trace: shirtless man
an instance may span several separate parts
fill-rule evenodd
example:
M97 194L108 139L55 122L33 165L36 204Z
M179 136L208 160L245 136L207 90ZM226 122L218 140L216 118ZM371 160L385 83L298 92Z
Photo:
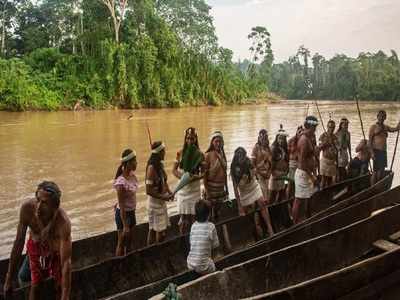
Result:
M297 129L296 134L294 137L290 138L288 142L289 164L289 171L288 175L289 181L287 189L287 198L289 199L294 196L294 191L295 187L294 182L294 177L298 164L298 152L297 143L303 131L303 126L299 126Z
M363 175L368 173L369 162L371 157L371 150L369 146L367 145L369 144L367 140L363 139L362 139L358 145L355 150L357 152L357 156L351 160L350 164L349 165L349 175L353 178Z
M297 143L298 157L298 166L295 173L295 200L292 209L292 214L293 222L297 223L304 218L305 213L306 203L311 197L315 189L314 187L317 181L316 171L317 167L316 151L314 143L315 137L315 133L318 122L314 116L308 116L305 121L304 126L304 130ZM300 209L303 211L300 217Z
M252 163L255 168L256 176L262 191L264 199L269 203L269 199L268 184L271 173L271 151L269 145L268 133L265 129L261 129L259 133L258 140L254 147L252 151L251 158Z
M387 138L389 132L395 132L400 130L400 120L397 127L391 127L383 123L385 122L387 116L385 111L382 110L377 113L377 123L371 126L369 132L369 146L371 147L372 151L373 166L374 172L372 179L374 184L378 181L383 178L385 169L387 166Z
M29 229L29 237L27 243L27 254L29 258L31 277L31 287L29 296L29 300L40 299L40 283L49 276L55 278L57 299L66 300L70 298L71 278L71 254L72 250L71 233L71 225L68 217L62 208L59 207L60 203L61 191L55 183L47 181L43 181L38 187L36 193L36 199L29 200L22 204L20 211L19 222L17 229L17 233L12 250L4 287L5 294L12 294L12 281L15 276L16 271L24 246L25 238L28 227Z
M333 120L329 120L327 127L327 131L320 136L319 141L320 142L319 147L322 151L322 156L320 162L320 170L322 177L321 188L327 187L335 183L335 179L337 174L337 169L338 141L336 136L334 133L335 127L335 123Z
M205 159L204 166L205 172L203 180L205 191L205 198L212 209L212 218L215 222L218 221L219 213L222 203L228 198L227 175L227 162L224 150L223 134L219 131L212 133L210 145L205 154Z

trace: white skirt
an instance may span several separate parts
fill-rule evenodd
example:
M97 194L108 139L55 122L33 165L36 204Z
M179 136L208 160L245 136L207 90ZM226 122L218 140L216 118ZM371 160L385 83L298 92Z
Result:
M195 204L200 200L201 196L201 190L200 186L201 186L200 180L196 180L182 188L177 194L176 199L177 199L178 209L179 214L184 215L195 215Z
M310 199L315 190L313 183L309 175L305 171L300 169L296 169L295 176L295 197L301 199Z
M243 207L251 205L263 197L263 194L260 186L258 182L253 178L250 183L243 183L239 184L238 188L240 196L240 202Z
M149 229L157 232L161 232L166 230L169 225L170 227L170 221L168 215L167 207L166 202L158 199L149 199L148 213L149 225Z

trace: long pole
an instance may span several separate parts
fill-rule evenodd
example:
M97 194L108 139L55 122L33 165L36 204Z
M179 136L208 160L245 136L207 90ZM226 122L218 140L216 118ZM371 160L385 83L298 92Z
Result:
M319 109L319 107L317 101L315 100L314 102L316 106L317 110L321 123L323 129L326 134L327 132L325 128L321 113Z
M393 166L397 150L398 141L399 139L400 131L397 131L397 134L395 146L393 154L393 156L391 164L390 171L392 171Z
M358 97L355 97L356 103L357 108L360 121L361 128L364 140L366 140L366 137L364 129L363 122L360 109L359 104ZM370 161L369 162L369 168L372 173L372 167Z
M152 146L152 141L150 129L148 124L146 120L145 122L146 124L148 137L150 145L150 150Z

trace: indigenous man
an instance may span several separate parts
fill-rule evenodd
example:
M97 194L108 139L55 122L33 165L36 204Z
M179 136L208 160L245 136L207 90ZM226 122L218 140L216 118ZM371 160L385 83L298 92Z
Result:
M374 183L382 179L384 175L384 171L387 166L387 138L389 132L395 132L400 130L400 120L396 128L388 126L384 123L387 116L385 111L382 110L377 113L377 123L371 126L369 132L369 141L372 151L373 167L374 171L373 180Z
M356 148L357 156L353 159L351 161L349 165L349 174L352 178L360 176L368 173L369 162L371 157L371 150L369 146L367 145L369 144L367 140L363 139L362 139L359 144Z
M270 203L278 202L282 201L285 197L285 178L288 173L289 162L287 142L287 134L281 125L271 149L272 156L271 163L271 176L269 181L270 199Z
M338 150L337 152L338 145L338 141L336 135L334 134L335 124L334 120L329 120L327 127L327 131L320 136L319 140L320 144L319 147L322 152L322 156L320 162L320 171L322 178L321 187L324 188L329 186L334 183L337 173L337 160Z
M201 169L204 159L204 155L200 152L197 134L195 128L191 127L185 131L185 135L183 147L177 154L176 160L173 167L173 175L181 180L183 174L186 172L190 173L191 182L177 192L178 210L180 215L181 215L179 223L180 233L183 234L189 232L190 228L194 221L195 213L195 204L200 200L201 196L200 178Z
M255 167L256 176L262 191L265 201L269 202L268 188L268 184L271 173L271 151L269 145L268 133L265 129L261 129L259 133L258 140L253 148L251 158L252 163Z
M338 177L338 181L342 181L346 179L347 175L347 168L349 163L351 159L351 136L348 127L349 123L348 119L344 117L340 120L339 127L336 133L336 136L338 140Z
M227 162L224 150L224 142L222 133L219 131L212 133L210 145L205 154L205 162L204 164L205 172L203 180L205 191L205 198L212 209L212 218L215 222L218 221L219 215L219 211L223 202L227 199L228 194L227 179Z
M172 200L173 200L173 195L170 190L167 181L167 175L164 169L163 163L165 156L165 145L160 140L152 144L151 149L152 147L151 155L148 161L146 169L146 193L148 196L148 209L149 229L147 243L149 245L153 244L154 242L159 243L165 239L167 227L171 224L170 223L168 215L166 202Z
M298 152L297 143L303 131L303 126L299 126L297 129L295 136L290 139L289 139L288 143L289 163L289 171L288 175L289 181L287 191L287 198L289 199L294 196L294 187L295 189L294 181L294 177L298 164Z
M306 203L311 197L314 192L314 186L317 181L316 170L318 162L315 154L316 152L314 141L315 139L315 133L318 122L314 116L307 116L304 125L304 130L297 143L298 159L298 167L295 173L295 200L292 209L292 214L293 222L297 223L304 217L305 213ZM300 217L300 209L303 211Z
M59 188L54 182L44 181L38 185L36 193L36 199L29 200L23 204L20 210L19 223L17 229L17 233L12 250L7 274L4 286L4 291L6 295L11 293L12 289L11 285L23 250L27 230L29 227L29 237L27 243L27 255L29 258L31 277L31 287L29 296L29 300L38 299L41 297L40 283L49 276L55 278L57 299L67 300L70 296L71 278L71 254L72 250L71 233L71 225L68 217L65 212L60 206L61 192Z

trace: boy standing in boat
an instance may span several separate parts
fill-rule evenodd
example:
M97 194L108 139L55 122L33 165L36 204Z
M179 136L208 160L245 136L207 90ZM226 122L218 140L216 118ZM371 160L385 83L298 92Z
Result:
M320 142L319 147L322 151L322 154L320 162L320 170L322 177L321 185L323 189L324 188L329 186L335 183L337 172L338 141L336 135L334 134L335 124L334 120L329 120L327 126L327 131L320 136L319 141Z
M387 116L385 110L380 110L377 115L377 123L371 126L369 132L369 145L372 150L373 167L374 171L373 179L374 183L378 181L383 178L385 169L387 166L387 138L389 132L395 132L400 130L400 120L397 127L391 127L385 124L384 123Z
M59 188L54 182L45 181L38 185L36 193L36 198L28 201L22 204L16 236L10 258L8 270L4 286L4 291L7 296L12 290L12 283L24 246L27 229L29 228L29 237L27 243L27 254L29 258L31 277L31 285L29 299L40 299L40 283L49 276L55 279L57 299L66 300L70 298L71 280L71 255L72 251L71 232L71 226L70 221L64 210L60 206L61 192Z
M210 145L205 155L205 172L203 181L205 190L205 198L212 209L212 218L214 222L218 221L219 213L222 203L228 198L227 175L227 162L224 150L223 134L219 131L212 133Z
M269 199L268 184L271 173L271 151L269 145L268 133L265 129L261 129L259 133L258 140L253 148L251 158L252 163L255 167L256 176L262 191L265 200L269 204Z
M315 138L315 133L318 122L314 116L308 116L305 121L304 126L304 130L297 143L298 153L298 167L295 173L295 200L292 209L292 214L293 222L297 223L304 217L306 208L306 203L311 197L314 192L314 186L317 181L316 171L318 163L316 156L316 151L314 142ZM300 214L300 210L302 210L301 217Z
M198 201L195 206L196 216L196 222L192 225L190 235L190 251L187 260L187 264L188 268L202 275L216 271L215 265L212 259L212 250L219 246L219 241L216 228L214 224L208 221L210 212L209 206L203 201Z

